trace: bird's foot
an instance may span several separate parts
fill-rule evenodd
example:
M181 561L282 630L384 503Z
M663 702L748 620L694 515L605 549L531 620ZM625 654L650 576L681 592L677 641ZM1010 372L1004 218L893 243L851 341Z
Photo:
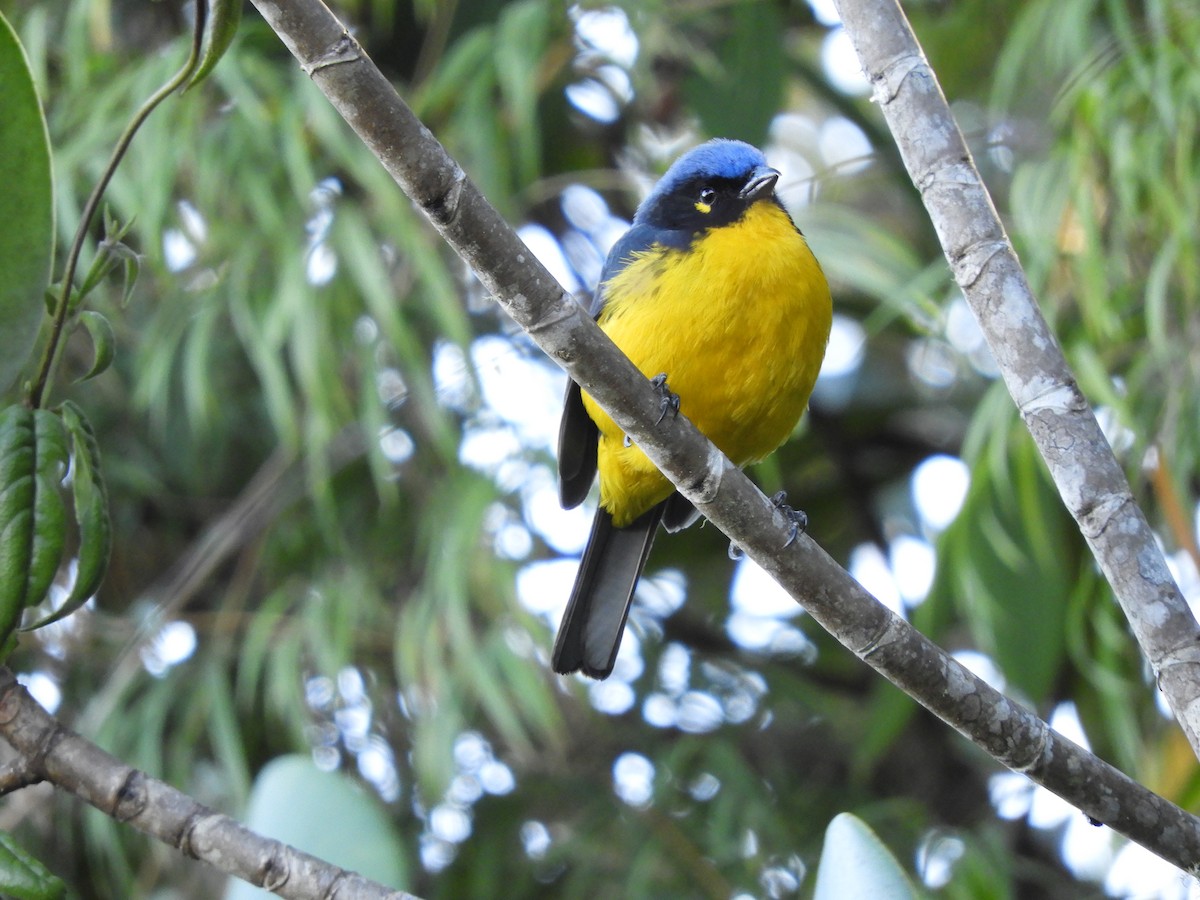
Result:
M771 501L772 505L781 512L790 523L789 535L783 547L787 547L794 543L798 536L806 531L808 523L808 516L803 510L795 509L786 504L787 495L785 491L780 491L772 496Z
M668 388L666 373L661 373L651 378L651 383L659 393L660 414L655 425L659 424L670 414L673 419L678 414L680 407L680 397Z
M728 555L731 560L735 561L739 561L745 557L745 551L735 543L731 541L728 550Z

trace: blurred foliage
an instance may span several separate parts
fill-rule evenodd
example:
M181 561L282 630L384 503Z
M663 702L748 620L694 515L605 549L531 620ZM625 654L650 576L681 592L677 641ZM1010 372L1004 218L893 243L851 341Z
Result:
M718 531L699 527L657 546L650 569L685 572L689 604L669 618L636 609L642 661L614 714L596 690L548 671L549 620L518 600L517 576L558 555L530 509L531 486L549 478L549 449L508 427L490 400L478 342L501 335L512 359L541 366L255 15L205 83L159 108L138 136L106 199L143 259L131 297L114 278L89 302L114 325L114 365L99 377L55 392L87 411L103 454L112 511L113 565L95 604L21 642L13 666L56 686L63 719L122 758L237 816L268 761L295 752L359 777L389 816L387 835L411 890L423 896L693 896L810 896L826 824L851 810L939 897L1099 897L1060 857L1056 833L997 816L987 792L996 768L800 617L780 653L738 647L725 628L733 569ZM987 653L1013 691L1044 714L1073 701L1095 750L1177 802L1197 805L1196 762L1163 716L1121 619L981 350L962 340L960 298L872 105L831 85L820 58L830 32L805 2L623 3L638 52L616 61L579 31L580 16L605 9L537 0L357 2L339 5L371 55L512 223L537 223L571 244L564 189L586 184L623 217L678 150L710 133L743 137L787 151L795 213L832 280L838 310L867 336L861 365L818 397L797 438L754 472L766 489L786 487L810 515L813 536L844 562L867 548L887 556L901 535L937 543L934 587L909 615L946 648ZM1197 499L1196 345L1200 14L1185 0L1131 6L1117 0L959 0L908 5L1037 290L1090 399L1105 409L1111 435L1182 578L1195 582L1193 515ZM43 96L55 162L58 237L66 243L123 122L187 55L184 4L17 0L12 17ZM212 896L222 889L213 874L66 798L39 804L8 800L2 821L81 897ZM934 454L961 455L973 474L960 518L941 533L923 520L909 487L914 468ZM719 712L706 726L655 726L650 710L663 703ZM839 158L827 127L845 120L870 142L863 159ZM93 344L82 331L68 345L60 386L89 371ZM587 116L566 89L589 83L612 103L612 118ZM488 470L464 462L464 443L483 434L504 459ZM627 803L614 793L614 765L640 771L648 793ZM453 392L438 371L448 360L468 370ZM181 624L195 648L171 650ZM583 283L588 256L568 254Z

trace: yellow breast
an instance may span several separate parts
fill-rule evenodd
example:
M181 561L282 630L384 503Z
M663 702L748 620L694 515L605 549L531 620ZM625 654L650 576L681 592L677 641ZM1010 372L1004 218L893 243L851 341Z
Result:
M658 247L639 255L604 286L606 302L598 323L648 378L663 372L685 415L738 466L763 459L787 439L805 408L823 358L832 319L830 291L816 259L784 211L770 200L755 203L737 223L709 230L685 251ZM623 432L585 393L585 407L601 431L598 459L602 504L613 516L616 525L623 526L671 494L673 487L638 448L625 445Z

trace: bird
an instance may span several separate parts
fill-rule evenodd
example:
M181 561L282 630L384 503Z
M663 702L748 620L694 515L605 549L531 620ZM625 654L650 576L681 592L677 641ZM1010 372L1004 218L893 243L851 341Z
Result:
M824 272L774 190L781 175L754 145L719 137L691 149L672 164L636 210L631 226L609 251L589 312L600 327L661 392L663 415L682 413L738 467L765 459L790 436L806 407L824 357L832 321L831 293ZM573 509L585 500L598 472L601 494L588 540L550 659L554 672L603 679L612 673L635 589L660 524L674 532L696 521L701 515L585 391L569 379L557 446L561 506Z

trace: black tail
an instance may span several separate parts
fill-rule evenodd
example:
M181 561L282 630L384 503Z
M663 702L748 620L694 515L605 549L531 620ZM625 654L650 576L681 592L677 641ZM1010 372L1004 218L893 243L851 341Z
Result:
M602 508L597 510L589 540L559 630L552 657L552 668L561 675L581 671L590 678L605 679L613 669L634 591L648 556L665 507L662 502L626 527L616 528L609 513Z

